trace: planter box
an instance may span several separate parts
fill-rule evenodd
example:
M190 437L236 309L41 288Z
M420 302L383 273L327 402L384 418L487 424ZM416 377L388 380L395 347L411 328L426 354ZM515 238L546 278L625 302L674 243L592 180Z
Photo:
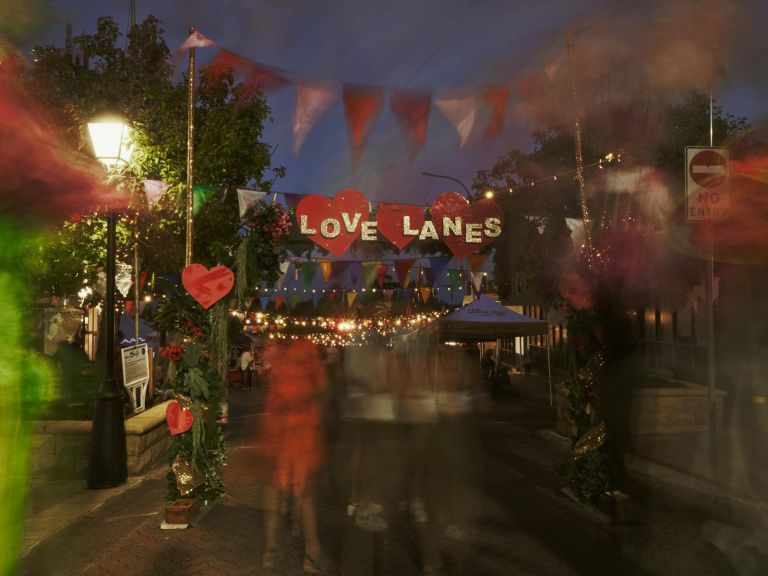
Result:
M85 478L89 461L91 437L91 421L60 420L58 421L37 421L33 423L30 475L34 477ZM125 421L128 476L136 476L144 474L159 464L166 461L171 439L165 419L167 401L132 417Z
M168 504L166 508L165 522L169 524L190 524L200 511L200 503L198 499L193 498L191 499L180 499Z
M630 431L633 436L652 434L702 433L707 431L709 426L709 396L707 387L701 385L670 379L670 385L634 389L632 393L632 403L630 417ZM726 393L722 390L715 390L715 399L718 424L722 423L723 418L724 400Z

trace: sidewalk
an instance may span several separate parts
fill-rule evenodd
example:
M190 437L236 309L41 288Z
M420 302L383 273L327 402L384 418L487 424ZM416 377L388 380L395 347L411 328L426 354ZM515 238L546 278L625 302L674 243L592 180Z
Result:
M416 526L409 513L398 508L403 443L395 428L382 434L377 460L382 470L382 500L389 529L378 533L361 530L344 514L350 491L350 464L355 431L346 424L342 429L329 465L322 475L318 498L320 533L327 554L344 575L420 575L426 559L434 559L441 565L440 575L590 575L736 575L727 557L701 535L708 519L650 493L637 495L643 511L637 524L615 527L562 495L563 480L555 472L563 453L535 436L535 431L552 425L553 415L547 406L512 400L495 403L493 411L482 418L479 443L463 464L462 473L470 480L462 484L456 513L466 537L457 541L445 535L446 511L436 506L433 497L445 484L445 475L432 474L426 496L430 522ZM264 545L263 489L268 479L256 432L260 409L260 391L234 392L230 398L231 422L227 435L230 448L229 462L223 473L228 492L193 528L182 530L160 531L165 485L163 468L103 499L100 507L81 494L71 494L72 502L82 506L79 516L29 549L22 562L22 574L31 576L62 575L209 575L264 574L259 561ZM301 540L291 536L290 522L286 520L281 539L278 574L301 574L302 553ZM450 451L455 445L442 442L440 449Z

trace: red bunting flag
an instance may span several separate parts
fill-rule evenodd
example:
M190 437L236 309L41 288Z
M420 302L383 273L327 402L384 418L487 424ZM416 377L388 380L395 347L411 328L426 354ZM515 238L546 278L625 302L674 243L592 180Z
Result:
M473 273L480 271L483 266L489 257L491 252L487 252L485 253L481 253L471 254L467 256L467 259L470 269Z
M354 167L358 163L366 140L373 128L382 106L383 88L378 86L343 84L343 98L352 155L352 163Z
M244 84L248 86L258 86L265 92L279 89L291 84L278 69L256 62L225 49L221 49L208 66L207 70L215 74L219 74L231 70L244 77Z
M485 140L491 140L499 134L503 127L505 122L507 109L507 104L510 90L508 86L489 90L484 96L485 101L492 107L492 114L485 135Z
M403 287L406 287L408 283L409 273L416 259L404 259L402 260L396 260L394 263L398 278L399 281Z
M399 88L393 89L389 102L390 108L400 124L408 143L409 153L411 160L425 143L432 96L430 89Z

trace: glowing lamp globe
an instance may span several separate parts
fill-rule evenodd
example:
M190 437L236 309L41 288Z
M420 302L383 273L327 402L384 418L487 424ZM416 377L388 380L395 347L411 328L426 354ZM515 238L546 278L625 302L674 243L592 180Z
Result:
M102 118L88 123L88 129L95 156L105 167L109 171L119 171L125 168L130 161L133 145L130 136L130 128L125 122L117 118Z

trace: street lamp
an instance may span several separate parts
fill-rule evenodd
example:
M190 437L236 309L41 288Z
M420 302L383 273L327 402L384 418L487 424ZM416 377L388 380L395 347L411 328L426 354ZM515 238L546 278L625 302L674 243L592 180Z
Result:
M87 484L91 489L111 488L125 483L127 479L127 463L126 440L123 410L123 393L115 376L114 364L115 314L115 251L116 213L111 209L107 216L107 255L105 309L105 377L98 391L94 404L90 454ZM112 117L96 120L87 124L95 155L111 176L117 175L128 166L132 149L128 126L120 120Z
M468 198L472 197L471 196L470 192L465 184L460 180L451 176L433 173L432 172L424 171L422 175L430 177L441 178L450 180L459 184L464 190Z

